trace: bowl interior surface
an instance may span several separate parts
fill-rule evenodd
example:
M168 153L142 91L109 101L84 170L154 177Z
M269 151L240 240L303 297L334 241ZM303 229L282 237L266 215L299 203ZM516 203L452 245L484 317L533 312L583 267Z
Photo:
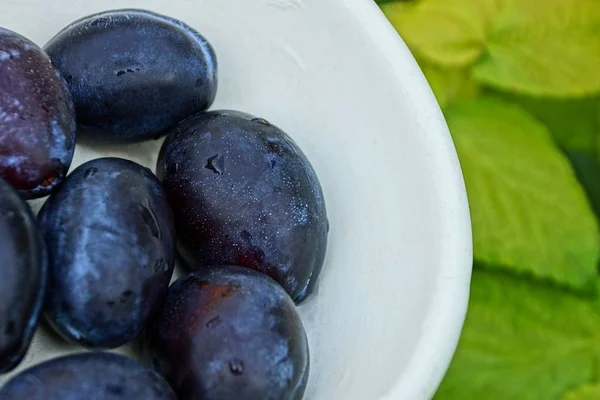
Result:
M219 90L213 109L237 109L263 117L285 130L303 149L319 175L325 194L331 227L326 263L316 293L300 307L311 347L311 374L306 398L316 400L345 399L423 399L432 396L447 367L456 344L466 310L471 264L471 236L467 202L458 160L440 110L412 56L371 0L103 0L71 1L23 0L4 4L0 19L0 25L23 34L43 46L56 32L74 20L93 12L121 8L144 8L178 18L200 31L214 45L219 61ZM78 146L73 167L95 157L110 155L131 159L154 169L160 141L126 146ZM43 325L19 370L49 357L82 349L67 344ZM135 344L116 350L128 354L136 352ZM31 203L37 211L42 201Z

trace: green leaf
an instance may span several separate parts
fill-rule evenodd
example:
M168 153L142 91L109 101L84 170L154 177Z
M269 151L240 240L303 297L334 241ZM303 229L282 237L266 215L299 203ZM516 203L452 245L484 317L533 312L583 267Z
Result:
M395 2L405 2L416 1L414 0L376 0L374 1L378 4L383 4Z
M578 179L584 188L588 198L598 218L600 218L600 157L600 147L600 100L599 96L570 100L545 99L511 94L501 94L503 99L518 104L526 110L549 129L557 144L563 149L571 163Z
M472 99L476 97L479 93L479 86L470 76L470 71L467 69L449 68L445 68L423 62L420 62L421 68L439 103L442 108L446 107L454 101Z
M469 1L461 0L423 0L413 3L391 3L382 5L383 11L410 48L420 58L445 66L462 67L474 62L481 56L484 46L486 31L496 10L496 0Z
M457 399L465 400L498 399L516 399L539 400L557 399L568 389L599 379L600 347L600 315L596 312L593 304L575 295L546 284L530 282L508 274L476 269L473 274L469 309L459 346L448 372L436 395L436 400Z
M585 384L576 389L570 391L565 394L560 400L596 400L600 399L600 383L593 383L591 384Z
M537 96L568 97L589 95L600 91L600 74L597 69L600 64L600 2L595 0L512 0L504 0L504 4L485 40L485 55L474 68L474 77L483 83L506 90Z
M596 133L596 154L597 160L600 164L600 101L597 108L596 118L597 124L596 123L597 128Z
M576 288L593 290L600 249L598 226L585 194L565 156L559 151L545 127L520 108L497 99L484 97L475 101L461 102L449 107L446 113L448 124L453 136L461 162L470 202L474 241L475 259L492 268L501 268L532 275Z
M598 218L600 219L600 164L594 155L584 151L567 151L567 157L569 158L579 180L584 188L591 205Z
M510 94L502 94L502 99L518 104L546 126L559 146L566 151L581 151L596 154L598 142L600 138L600 122L598 115L600 100L597 96L580 99L563 100L540 98Z

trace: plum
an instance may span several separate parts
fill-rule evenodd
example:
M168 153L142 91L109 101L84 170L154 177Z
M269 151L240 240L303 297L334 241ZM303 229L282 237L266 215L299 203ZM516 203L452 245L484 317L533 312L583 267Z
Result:
M38 216L41 230L48 246L49 260L49 273L46 317L54 328L68 340L92 348L112 348L125 344L138 336L166 294L174 268L175 236L172 215L160 183L151 171L131 161L117 158L100 158L83 164L72 172L58 191L52 194L42 208Z
M61 31L48 42L44 48L67 82L75 102L80 137L90 142L121 143L141 141L158 137L189 115L208 108L213 103L217 87L217 60L213 48L202 35L182 22L150 11L131 9L105 11L85 17L74 22Z
M36 221L29 207L13 188L0 178L0 337L0 373L12 370L20 363L28 349L40 316L45 292L47 272L47 255L42 237L39 232Z
M189 273L174 283L160 311L147 331L144 341L144 352L147 361L168 380L181 400L201 399L206 400L298 400L303 397L309 373L309 352L306 335L301 320L289 295L274 281L265 275L247 268L236 266L222 266Z
M118 354L99 352L78 353L49 360L25 370L8 381L0 391L0 400L82 400L177 400L173 391L166 381L157 373L130 358Z
M316 283L324 261L329 227L323 193L316 174L306 157L291 138L280 129L264 119L236 111L223 110L199 113L184 120L169 133L160 150L156 174L162 182L173 210L178 237L178 249L185 266L191 270L223 264L230 264L248 267L265 273L282 285L296 302L301 302L311 293Z
M41 48L26 38L14 32L0 28L0 176L13 186L23 198L29 199L43 197L52 191L65 177L73 159L76 127L73 101L65 83Z

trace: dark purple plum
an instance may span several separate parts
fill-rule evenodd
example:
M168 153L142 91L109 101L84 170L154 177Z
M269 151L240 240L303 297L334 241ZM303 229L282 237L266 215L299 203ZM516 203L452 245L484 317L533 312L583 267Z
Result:
M213 111L195 115L183 121L168 135L160 151L156 173L164 186L173 209L179 241L179 252L186 266L192 270L214 265L230 264L248 267L265 273L282 285L296 302L301 302L312 292L323 265L327 243L328 223L323 193L315 171L301 150L282 130L263 119L235 111Z
M123 143L140 141L159 137L187 116L206 109L213 103L217 87L217 62L215 52L207 40L199 33L180 21L145 10L126 9L107 11L85 17L74 22L61 31L47 43L44 48L67 82L75 102L80 137L87 141L110 143Z
M164 304L146 333L144 344L145 357L169 382L181 400L257 400L299 400L303 397L309 373L309 350L306 336L301 320L289 295L271 278L250 269L237 266L223 266L190 273L176 281L170 288Z
M92 348L112 348L125 344L138 336L166 295L174 267L175 237L172 215L161 185L149 169L130 161L117 158L100 158L83 164L71 173L60 188L50 196L38 215L41 230L48 246L49 262L48 296L46 302L46 317L55 329L68 340Z
M8 381L0 391L0 400L177 400L176 395L166 381L157 373L130 358L118 354L99 352L89 352L70 355L49 360L25 370Z
M47 272L47 255L44 244L38 229L36 221L29 207L13 188L0 178L0 366L0 373L8 372L16 367L22 360L28 349L39 319L45 292Z
M71 164L75 146L75 117L72 99L65 83L41 48L26 38L14 32L0 28L0 176L13 186L23 198L30 199L44 196L51 192L65 177Z

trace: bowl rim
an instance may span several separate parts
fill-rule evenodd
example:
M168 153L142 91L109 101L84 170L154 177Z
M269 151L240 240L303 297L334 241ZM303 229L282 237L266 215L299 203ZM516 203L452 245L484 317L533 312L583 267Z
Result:
M415 85L403 85L404 95L416 100L421 105L416 117L421 119L423 130L427 132L423 139L432 159L436 160L435 171L439 191L443 192L443 202L439 202L442 224L449 228L440 247L440 259L445 260L435 282L436 292L431 301L419 341L403 374L379 400L416 399L428 399L433 397L447 371L457 346L465 319L468 303L473 259L471 222L465 185L456 149L440 107L418 64L403 40L374 0L344 0L349 9L355 13L368 28L369 34L378 39L372 42L381 48L399 81L405 80L408 74Z

